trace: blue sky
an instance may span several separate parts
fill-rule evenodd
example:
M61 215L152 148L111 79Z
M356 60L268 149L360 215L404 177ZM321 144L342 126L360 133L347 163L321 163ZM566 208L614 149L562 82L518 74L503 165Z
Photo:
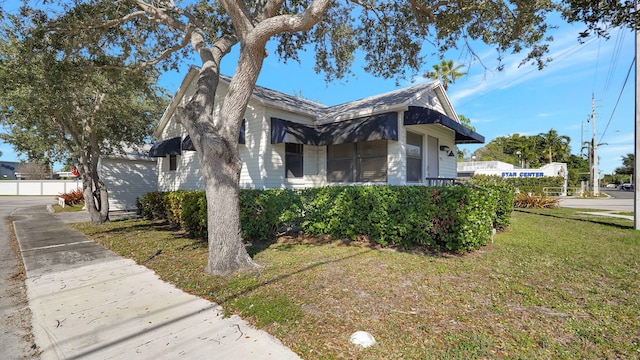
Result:
M592 125L586 121L591 112L592 93L595 97L597 133L597 143L607 143L598 148L601 174L612 173L615 168L621 165L621 156L633 152L634 132L634 69L623 91L623 85L634 56L634 34L629 30L613 31L609 40L593 38L581 45L577 40L578 33L584 28L580 25L563 25L551 33L554 37L549 56L554 59L542 72L532 65L518 66L524 54L503 55L504 71L493 71L498 64L496 51L484 45L475 46L474 51L481 57L483 66L477 61L470 64L466 51L458 50L450 51L447 58L464 65L470 65L466 70L468 74L449 86L448 94L456 111L470 118L479 133L485 136L487 142L497 137L516 133L529 136L555 129L562 135L570 135L573 154L580 153L581 130L584 126L583 141L589 141L592 136ZM328 105L334 105L398 89L395 80L379 79L365 73L358 62L354 65L352 77L326 84L322 74L314 74L312 53L302 55L300 64L295 62L281 63L275 54L267 57L257 85L291 94L300 94L306 98ZM172 95L177 90L189 64L185 62L180 71L164 73L160 82ZM18 158L13 152L11 146L0 142L1 160L14 161ZM233 52L223 60L223 74L232 75L235 67ZM460 148L473 151L482 145L465 145ZM427 71L439 60L433 58L423 69ZM399 87L411 86L411 81L404 81ZM420 77L413 82L429 81Z

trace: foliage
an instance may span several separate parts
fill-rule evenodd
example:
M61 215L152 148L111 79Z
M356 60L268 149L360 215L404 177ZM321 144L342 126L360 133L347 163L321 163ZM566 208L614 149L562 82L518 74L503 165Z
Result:
M492 140L486 145L475 151L474 154L478 160L488 161L492 160L501 161L526 168L536 168L550 162L550 153L552 161L565 162L570 161L571 149L569 145L570 137L563 135L559 135L556 130L550 129L548 133L543 133L533 136L525 136L518 134L498 137Z
M435 70L427 72L424 76L431 79L435 80L439 80L442 84L445 90L448 90L448 83L455 83L455 80L462 77L467 74L459 70L463 68L463 65L454 65L454 60L442 60L440 64L435 64L431 67Z
M152 68L136 73L115 69L123 64L121 59L107 54L97 57L86 57L82 54L66 52L73 43L43 31L42 27L50 20L44 12L23 9L19 15L7 14L7 20L0 25L0 114L0 123L5 129L0 138L11 144L18 153L26 154L29 159L47 162L54 160L77 163L82 178L84 190L96 196L88 199L87 207L94 221L105 221L108 217L108 206L106 189L97 172L97 163L100 156L121 152L124 146L142 144L151 131L157 118L162 112L167 103L163 93L156 86L158 75ZM93 48L102 48L100 44L87 45Z
M559 199L543 195L522 193L515 194L515 200L514 204L515 208L554 208L559 206Z
M567 163L568 175L568 182L569 186L580 186L582 181L589 181L589 175L590 169L588 160L580 156L575 155L571 154Z
M624 175L629 175L634 174L635 162L635 155L632 153L630 153L625 156L622 156L622 166L618 167L614 170L615 174Z
M568 157L570 153L570 137L563 135L559 135L557 131L551 128L548 133L540 133L538 136L541 141L541 147L548 155L548 163L551 163L555 160L559 162L564 162Z
M15 172L20 174L22 179L32 180L51 179L51 172L49 167L47 163L47 165L35 162L28 162L19 164Z
M470 183L480 187L484 192L497 200L497 204L494 216L493 224L496 230L501 230L509 226L511 216L514 206L515 187L512 178L506 178L495 176L478 175L469 180Z
M471 119L470 119L465 116L461 114L458 114L458 117L460 121L461 125L462 125L469 129L473 131L477 131L475 127L471 125Z
M301 217L302 219L303 206L300 195L295 191L282 189L264 190L242 189L240 193L240 203L241 207L240 212L243 235L244 239L265 240L271 240L278 234L286 233L298 228Z
M363 239L382 245L409 248L421 246L448 251L459 252L474 250L486 243L493 227L501 229L508 225L513 205L513 188L508 185L485 182L482 187L443 187L434 188L414 186L403 187L391 186L336 186L306 189L301 191L279 189L267 190L241 190L240 194L242 234L245 239L256 240L273 240L276 236L295 230L315 235L328 235L334 238ZM155 192L146 194L139 202L139 210L145 217L167 220L196 236L204 236L206 232L206 205L204 191L178 191L165 193Z
M84 203L84 195L82 190L81 189L77 189L68 193L64 193L59 195L58 198L60 198L64 199L65 205L70 206L82 204Z

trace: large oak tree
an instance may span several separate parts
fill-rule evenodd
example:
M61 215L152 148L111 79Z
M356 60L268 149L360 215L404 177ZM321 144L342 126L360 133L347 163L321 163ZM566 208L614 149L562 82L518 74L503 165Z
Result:
M149 135L168 101L155 84L159 73L153 68L134 74L122 70L123 62L116 56L88 56L61 51L74 48L64 43L70 40L39 31L46 23L47 17L43 12L26 11L19 14L9 14L0 26L0 123L5 129L0 138L11 144L18 153L26 154L30 160L40 160L70 162L77 165L82 180L85 203L93 223L102 223L109 220L108 190L99 175L98 164L101 156L122 152L123 148L142 144Z
M224 274L257 266L247 254L240 236L238 191L241 163L236 145L243 116L265 58L267 41L274 41L277 55L284 59L297 60L299 51L309 50L315 53L315 70L324 72L328 81L348 74L356 52L364 57L365 69L374 75L389 78L399 78L423 71L430 55L439 55L456 46L466 46L476 40L495 46L498 54L524 51L523 60L543 67L546 62L549 24L545 22L550 12L561 11L568 21L583 21L587 23L587 32L606 35L607 26L635 26L638 17L631 1L533 0L464 1L456 0L251 0L189 1L167 0L51 0L44 3L56 3L49 11L60 14L47 28L72 40L77 53L91 53L89 43L100 43L126 60L131 70L151 66L172 67L190 49L200 58L201 66L195 94L175 115L191 136L202 168L208 205L209 257L206 271L213 274ZM219 112L214 114L214 101L220 73L220 63L235 45L239 47L237 66Z

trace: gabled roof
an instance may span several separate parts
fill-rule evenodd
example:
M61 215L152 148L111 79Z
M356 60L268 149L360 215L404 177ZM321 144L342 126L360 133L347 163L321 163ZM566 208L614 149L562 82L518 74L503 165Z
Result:
M340 121L383 113L393 111L400 111L407 110L408 106L415 101L425 96L430 92L438 87L439 83L435 81L424 83L361 99L330 107L322 114L319 120L321 122L327 122Z
M430 81L385 93L333 106L328 106L257 85L252 94L252 99L260 103L270 107L300 114L310 117L320 124L343 121L395 111L407 111L411 105L432 93L436 95L445 111L446 115L459 124L459 120L441 84L437 81ZM161 119L153 135L157 139L180 103L191 83L197 79L199 68L195 66L190 66L189 71ZM233 78L221 74L219 82L227 87Z

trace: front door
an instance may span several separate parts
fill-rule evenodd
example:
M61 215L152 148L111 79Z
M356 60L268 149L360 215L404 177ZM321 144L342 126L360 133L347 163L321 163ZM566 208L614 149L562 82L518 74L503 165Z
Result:
M435 178L439 177L439 155L438 151L439 149L439 145L438 138L429 136L427 138L427 178Z

